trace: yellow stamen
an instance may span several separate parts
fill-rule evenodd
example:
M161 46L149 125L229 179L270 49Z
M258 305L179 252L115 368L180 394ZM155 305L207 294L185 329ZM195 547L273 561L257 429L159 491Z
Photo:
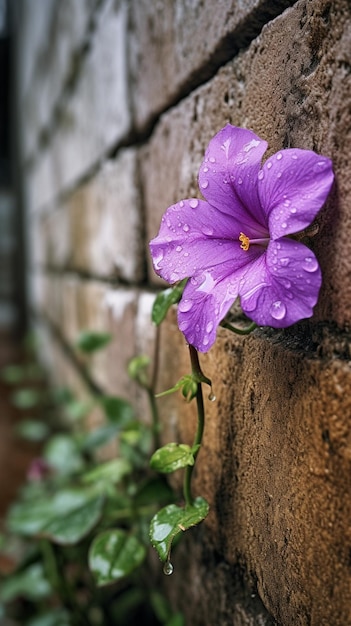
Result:
M246 251L249 249L250 243L250 239L242 232L241 231L239 238L239 240L241 243L240 247L245 251Z

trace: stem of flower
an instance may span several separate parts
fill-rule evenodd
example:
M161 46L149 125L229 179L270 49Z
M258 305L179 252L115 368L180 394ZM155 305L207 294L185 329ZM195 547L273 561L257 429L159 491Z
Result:
M256 327L257 329L257 325L254 321L248 326L245 328L239 328L234 326L228 322L227 322L223 320L220 324L222 327L227 329L237 334L241 335L245 335L250 334Z
M189 350L192 369L192 373L197 380L199 381L198 384L196 396L197 412L197 428L193 444L193 446L201 446L205 422L205 415L203 397L201 381L205 382L209 381L203 374L200 365L197 350L191 345L189 345ZM185 467L183 492L185 500L187 506L191 506L193 503L193 498L191 490L191 483L192 475L195 465ZM194 453L194 457L195 461L199 450Z

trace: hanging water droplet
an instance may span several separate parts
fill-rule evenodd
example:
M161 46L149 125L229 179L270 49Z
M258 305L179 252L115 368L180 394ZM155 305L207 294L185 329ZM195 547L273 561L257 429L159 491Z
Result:
M163 569L163 573L168 576L172 574L174 569L172 563L168 560L167 560L164 565Z
M216 397L214 393L213 394L212 390L208 396L208 400L212 402L215 402L216 401Z
M318 264L317 260L313 257L306 257L302 265L303 269L308 272L315 272L318 268Z
M270 312L273 318L277 320L280 320L284 318L286 314L286 307L283 302L282 302L278 300L272 304Z
M190 199L189 202L190 207L193 208L197 208L197 207L199 203L197 199Z

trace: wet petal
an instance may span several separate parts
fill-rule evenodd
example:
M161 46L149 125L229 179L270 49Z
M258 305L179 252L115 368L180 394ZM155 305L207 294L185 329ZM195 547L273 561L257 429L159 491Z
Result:
M296 149L287 149L277 153L266 161L261 172L258 189L261 202L267 214L271 237L275 239L289 234L298 232L310 225L323 205L331 188L334 177L330 159L316 154L311 151Z
M184 334L188 342L193 345L201 352L207 352L215 341L217 328L220 322L225 316L238 294L242 277L260 252L257 249L241 255L242 264L233 272L233 262L229 260L195 275L188 282L183 293L182 299L178 306L178 324L180 329Z
M168 282L173 283L184 278L189 277L202 270L211 266L225 262L231 258L235 269L243 254L239 244L239 227L234 219L218 211L202 200L190 199L180 202L170 207L163 216L158 236L149 243L155 271ZM239 255L239 261L235 261Z
M260 170L262 157L267 148L267 143L250 130L238 128L229 124L220 131L215 136L210 142L199 172L199 188L210 204L226 214L233 215L241 222L241 230L249 229L248 236L258 236L267 231L267 225L265 221L265 215L260 205L257 189L258 175Z
M240 286L241 306L246 314L259 325L281 328L289 326L302 319L311 317L317 300L321 283L321 273L318 262L312 251L301 243L288 239L282 239L270 243L265 254L256 260L245 276L245 282Z

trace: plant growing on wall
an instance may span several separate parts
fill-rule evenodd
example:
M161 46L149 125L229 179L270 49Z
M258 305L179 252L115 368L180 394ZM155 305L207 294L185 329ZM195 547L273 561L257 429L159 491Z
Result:
M160 293L155 300L152 315L154 324L161 324L171 306L178 305L178 324L189 346L191 372L162 394L179 390L188 402L196 400L197 426L192 445L172 441L160 448L160 426L155 391L148 378L148 359L137 356L129 365L129 374L144 390L150 402L151 424L146 424L138 418L131 404L124 399L95 392L89 402L77 401L68 390L53 394L23 383L38 369L9 368L5 374L9 382L20 385L13 398L19 408L29 409L41 402L47 420L22 422L21 435L43 440L43 454L30 468L28 481L8 515L5 542L19 542L22 557L15 572L4 579L0 593L0 611L30 626L45 626L129 624L140 621L139 607L143 612L143 624L170 626L183 626L182 615L173 612L163 596L150 584L147 561L149 538L157 551L167 575L172 573L171 551L175 539L207 517L209 506L204 498L193 495L192 476L201 447L205 423L203 385L209 386L209 400L215 400L210 379L202 372L198 352L207 352L214 343L219 324L242 335L251 332L258 326L283 328L312 315L321 285L321 272L315 254L304 244L309 228L326 199L333 182L333 174L330 160L311 151L294 148L280 151L260 164L268 145L251 131L227 125L210 141L199 174L199 186L205 200L194 198L182 200L168 208L162 219L159 234L149 244L156 273L174 286ZM110 335L88 331L81 334L76 346L85 356L104 348L110 340ZM179 500L162 475L179 470L184 471L183 494ZM103 412L105 422L91 433L85 426L85 418L96 406ZM240 327L233 327L229 311L238 297L248 322ZM99 460L99 449L111 441L118 442L118 457L103 461ZM58 412L66 418L58 429L57 420ZM47 419L54 412L55 419Z
M227 124L210 142L199 170L199 187L205 199L193 198L182 200L168 208L162 218L159 233L149 244L155 272L162 278L175 286L159 296L154 305L153 322L160 323L172 303L178 302L178 324L189 346L192 374L180 381L173 389L181 388L187 400L197 397L198 428L192 448L173 443L154 453L151 466L165 473L185 466L184 497L185 505L182 509L170 504L153 518L150 532L151 540L165 564L167 574L171 572L170 555L172 541L176 535L202 520L207 514L209 505L201 498L193 499L191 492L191 475L200 448L205 419L201 384L211 384L201 371L197 351L207 352L214 343L219 324L239 334L250 332L258 325L284 328L313 315L321 284L321 271L315 255L301 240L326 200L334 179L331 160L312 151L293 148L279 151L260 164L268 144L251 131ZM243 311L252 323L245 328L235 328L227 317L234 302L238 297Z

